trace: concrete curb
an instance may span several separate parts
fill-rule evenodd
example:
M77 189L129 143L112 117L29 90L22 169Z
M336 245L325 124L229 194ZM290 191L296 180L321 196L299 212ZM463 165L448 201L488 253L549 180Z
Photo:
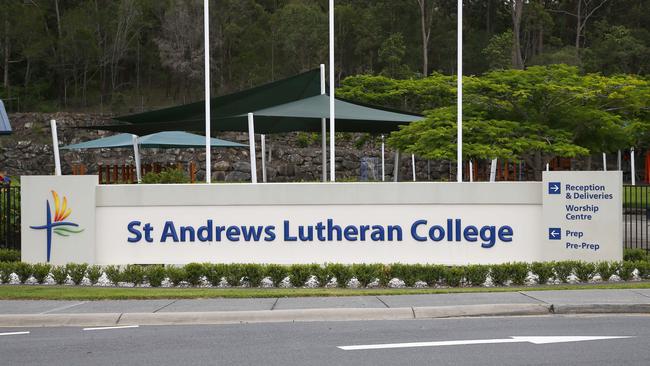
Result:
M205 312L161 313L125 313L119 321L119 325L168 325L191 324L224 324L247 323L276 322L345 321L370 320L399 320L414 319L412 308L355 308L337 309L307 309L285 310L239 311Z
M561 304L557 305L545 304L486 304L479 305L385 308L335 308L246 311L190 312L148 313L106 313L84 314L18 314L0 315L0 327L45 327L78 326L153 325L235 324L248 323L339 321L398 320L447 318L454 317L509 316L534 316L560 314L628 314L650 313L650 304Z
M597 314L636 313L650 313L650 304L613 304L561 304L553 305L553 314Z
M551 313L552 306L549 304L488 304L484 305L445 306L433 307L414 307L415 318L419 319L436 318L461 317L496 316L514 316L537 315L547 315Z
M119 320L122 314L118 313L96 313L94 314L14 314L0 315L0 327L47 327L70 326L111 326L116 324Z

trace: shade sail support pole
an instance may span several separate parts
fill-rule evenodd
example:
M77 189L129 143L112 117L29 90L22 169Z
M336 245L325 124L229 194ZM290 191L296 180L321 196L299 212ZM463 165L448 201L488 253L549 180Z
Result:
M400 153L399 150L396 150L395 152L394 163L394 176L393 178L394 182L398 182L399 168Z
M250 163L251 175L251 183L257 183L256 157L255 146L254 117L253 113L248 113L248 124L249 146Z
M265 135L261 133L261 145L262 175L262 179L263 183L267 182L266 161L266 153L265 149L266 149L265 139Z
M635 162L635 150L636 149L632 148L630 150L630 161L631 179L631 183L632 185L636 185L636 181Z
M57 130L56 120L52 119L50 122L53 145L54 160L55 166L55 175L59 176L62 175L61 171L61 167L59 151L59 144Z
M322 181L325 182L327 181L327 133L326 118L321 118L321 129L322 151ZM320 68L320 83L321 95L326 95L325 74L325 65L321 63Z
M414 154L411 155L412 171L412 176L413 182L416 182L416 171L415 162L415 158Z
M385 144L384 135L381 135L381 166L382 182L385 181Z
M204 84L205 92L205 165L206 163L205 171L206 183L211 183L211 142L210 138L211 136L210 93L210 60L209 37L209 0L204 0L204 70L205 74L204 78L205 86Z
M330 128L330 180L335 183L335 102L335 89L334 66L334 0L329 0L329 79L330 87L329 106Z
M469 181L472 182L474 181L473 172L473 161L471 160L470 159L468 163L469 167Z
M462 183L463 179L462 155L463 147L463 142L462 119L463 114L462 103L463 99L462 88L463 63L462 65L463 47L463 29L462 25L463 17L463 0L458 0L457 3L457 77L457 181Z
M139 151L138 140L138 136L134 135L132 135L133 147L134 153L134 157L136 168L136 173L137 183L141 183L141 163Z
M494 158L496 159L492 159L490 169L490 182L495 182L496 178L496 174L498 159Z

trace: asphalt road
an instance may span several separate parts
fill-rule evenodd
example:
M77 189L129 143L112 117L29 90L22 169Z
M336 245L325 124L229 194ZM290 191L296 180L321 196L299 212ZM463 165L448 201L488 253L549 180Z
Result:
M553 316L449 319L393 321L289 323L204 326L143 326L136 328L85 330L81 328L0 328L0 365L84 365L156 365L453 365L650 365L650 315L624 316ZM362 350L343 350L337 346L414 342L449 341L455 340L501 340L502 343ZM596 340L566 343L538 344L507 341L513 336L631 336L631 338ZM30 334L1 335L5 333L29 331Z

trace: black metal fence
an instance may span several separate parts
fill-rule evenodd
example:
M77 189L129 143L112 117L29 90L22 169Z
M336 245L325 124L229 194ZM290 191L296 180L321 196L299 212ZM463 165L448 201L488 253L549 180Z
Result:
M623 185L623 228L624 234L623 236L625 248L640 248L650 252L650 234L649 230L650 206L650 186L644 185L639 186Z
M0 182L0 248L20 249L20 188L19 186L4 182Z

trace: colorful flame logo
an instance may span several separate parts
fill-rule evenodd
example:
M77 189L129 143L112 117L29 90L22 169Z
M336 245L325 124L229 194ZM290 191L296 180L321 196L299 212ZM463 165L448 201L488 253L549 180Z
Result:
M57 192L53 190L51 191L54 202L54 218L52 218L52 212L49 200L46 200L46 224L38 226L30 226L31 229L47 230L47 262L50 262L52 242L52 233L66 237L75 234L83 232L85 229L74 229L71 227L79 227L78 224L64 220L71 214L71 209L67 207L67 199L64 195L62 202Z

